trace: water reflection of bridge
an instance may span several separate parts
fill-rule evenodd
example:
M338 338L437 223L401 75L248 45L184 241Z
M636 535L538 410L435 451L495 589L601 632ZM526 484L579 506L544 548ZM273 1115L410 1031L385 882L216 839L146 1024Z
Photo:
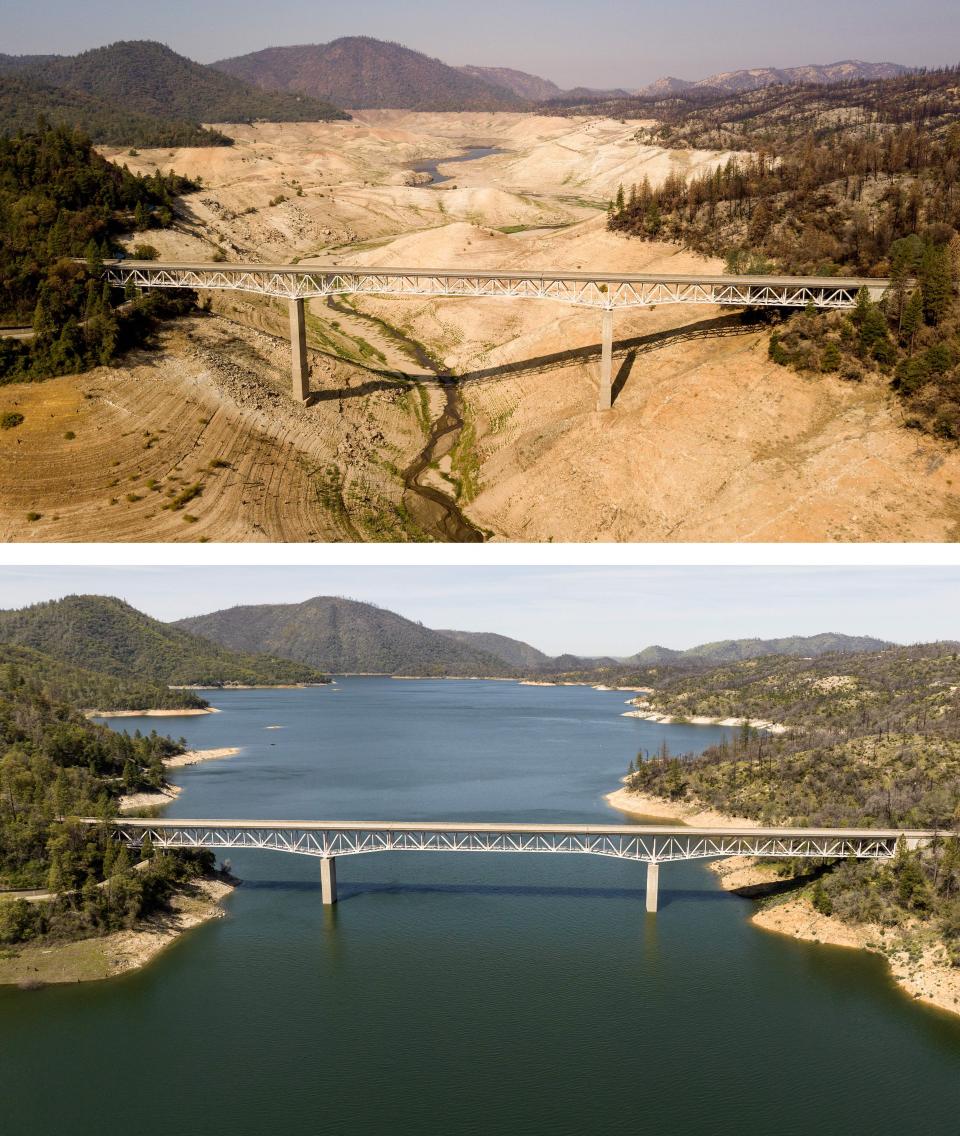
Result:
M745 856L782 859L892 859L902 838L908 848L915 848L939 838L956 838L957 834L923 830L774 828L708 828L663 826L394 821L300 821L122 818L112 822L117 839L136 849L148 840L156 848L201 849L262 849L320 858L323 904L336 903L336 856L402 851L588 854L647 863L647 911L656 912L660 863L731 856Z
M879 300L890 282L868 278L643 274L467 269L369 268L298 265L186 263L123 260L106 262L104 277L117 287L176 288L237 291L287 299L290 307L293 395L301 401L307 399L309 378L306 345L304 299L351 294L451 298L540 299L601 310L601 359L598 410L611 409L613 310L667 304L700 304L755 308L812 308L830 310L853 308L860 290L866 288L871 297Z

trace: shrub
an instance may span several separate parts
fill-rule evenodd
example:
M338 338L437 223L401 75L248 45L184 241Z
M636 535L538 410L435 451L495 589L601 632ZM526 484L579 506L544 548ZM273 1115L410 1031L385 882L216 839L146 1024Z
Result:
M0 416L0 428L5 429L11 429L20 425L24 420L23 414L16 412L3 412Z

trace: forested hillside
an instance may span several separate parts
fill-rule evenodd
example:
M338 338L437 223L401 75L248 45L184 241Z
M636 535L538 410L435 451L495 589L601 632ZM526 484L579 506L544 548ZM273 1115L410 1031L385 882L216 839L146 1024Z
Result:
M114 813L120 793L163 784L163 758L182 751L178 744L156 735L132 737L89 723L74 709L48 697L32 677L16 667L0 666L0 889L21 888L49 889L50 897L35 903L0 895L0 944L16 944L43 937L52 941L96 935L132 925L141 916L164 905L175 889L213 866L210 853L151 855L145 870L134 871L129 854L110 839L106 828L80 826L69 817L94 816L108 820Z
M839 372L854 381L871 372L886 375L910 412L909 423L947 438L960 438L960 306L955 289L960 275L960 197L956 183L960 159L960 70L946 70L872 82L789 88L700 101L685 95L656 103L662 123L637 135L640 142L748 151L715 170L688 181L679 173L653 189L648 182L623 189L612 207L610 228L643 238L678 241L709 255L725 256L729 272L783 272L800 275L854 275L891 278L894 284L882 306L863 298L857 313L795 316L771 341L771 358L810 372Z
M158 709L200 709L209 706L206 700L187 690L173 690L162 683L148 681L134 674L110 675L98 670L77 666L53 655L9 643L0 642L0 668L6 668L9 682L17 676L52 702L65 703L83 711L95 709L113 711Z
M117 146L165 147L232 145L232 139L219 131L202 127L195 122L135 111L114 100L60 87L26 76L0 74L0 134L15 134L21 131L34 131L41 120L81 131L97 144Z
M202 134L199 123L269 121L317 121L348 118L344 112L326 102L305 95L262 90L177 54L165 45L150 41L122 41L73 56L46 56L24 57L0 56L0 75L11 76L32 85L23 91L28 103L14 111L16 118L0 117L0 132L18 128L26 111L41 112L54 121L64 120L63 103L84 105L84 99L95 99L89 124L72 117L69 123L89 129L97 141L142 146L176 144L157 140L167 134L184 139L180 144L231 144L223 134ZM50 89L52 106L43 102Z
M513 110L528 108L529 104L509 89L453 67L404 46L364 36L341 38L329 43L270 48L211 64L213 68L266 89L298 92L351 108L399 108L436 111Z
M650 696L649 705L680 718L702 714L779 720L792 727L785 735L769 736L744 728L733 742L710 747L701 754L640 760L628 770L627 784L632 790L690 802L773 825L854 826L960 829L960 644L944 643L812 661L763 660L672 679ZM812 896L819 909L856 921L898 926L918 918L939 934L960 966L960 841L946 841L927 851L912 853L904 849L892 864L841 864L817 883Z
M325 682L327 678L314 667L264 655L231 650L146 616L121 600L100 596L71 596L17 610L0 611L0 642L29 647L75 665L126 680L131 675L153 684L196 685L248 684L273 685Z
M112 291L98 280L100 260L112 251L114 235L122 230L164 227L172 222L173 197L196 187L174 173L140 177L98 156L87 138L64 127L44 127L33 133L0 138L0 320L9 325L33 324L33 339L0 338L0 380L24 377L41 378L102 364L145 336L155 315L177 309L177 298L139 297L118 310ZM88 267L70 262L73 257L87 257Z
M658 685L649 702L657 711L681 717L703 716L756 718L781 722L801 730L842 724L846 728L884 731L941 719L941 712L950 707L960 708L954 687L960 679L960 643L939 643L850 654L828 654L815 658L786 658L771 656L676 676Z
M241 606L179 621L175 626L202 635L237 650L265 649L285 658L296 659L335 673L397 673L421 675L474 675L497 676L514 674L513 668L496 656L376 606L338 597L320 597L298 603Z

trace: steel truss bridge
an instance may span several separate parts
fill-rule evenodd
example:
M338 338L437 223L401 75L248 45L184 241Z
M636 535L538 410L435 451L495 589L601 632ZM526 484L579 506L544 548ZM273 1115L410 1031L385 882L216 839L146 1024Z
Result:
M865 287L873 300L881 298L888 286L888 280L855 278L710 275L663 275L550 271L524 272L464 269L362 268L307 265L231 264L205 263L185 264L128 260L105 262L104 277L116 287L228 290L287 299L290 306L293 395L302 401L308 396L308 366L303 305L305 299L352 295L535 299L598 309L602 312L599 410L611 408L613 313L616 309L672 304L700 304L745 307L848 309L855 305L858 293Z
M374 821L289 821L120 818L112 823L117 840L137 849L147 840L156 848L199 849L260 849L319 857L324 904L336 903L335 857L381 852L470 852L588 854L647 863L647 911L656 911L660 863L733 856L834 859L845 858L891 860L902 838L910 848L958 835L924 830L736 828L724 829L665 826ZM102 824L88 817L84 823Z

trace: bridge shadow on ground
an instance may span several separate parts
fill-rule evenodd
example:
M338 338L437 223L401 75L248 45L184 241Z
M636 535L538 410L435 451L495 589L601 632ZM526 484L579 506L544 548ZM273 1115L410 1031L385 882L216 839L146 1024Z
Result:
M620 366L612 385L612 397L614 401L625 386L638 356L672 345L704 339L720 338L754 333L763 326L765 314L748 312L714 317L679 327L666 329L640 336L615 341L613 345L614 358L621 358ZM508 377L541 373L572 365L600 361L602 347L597 343L498 365L439 377L439 381L455 381L462 386L494 381ZM352 387L330 389L311 393L308 403L312 404L339 399L362 397L376 392L395 389L411 382L438 382L438 376L432 372L418 373L376 371L366 367L370 378Z

